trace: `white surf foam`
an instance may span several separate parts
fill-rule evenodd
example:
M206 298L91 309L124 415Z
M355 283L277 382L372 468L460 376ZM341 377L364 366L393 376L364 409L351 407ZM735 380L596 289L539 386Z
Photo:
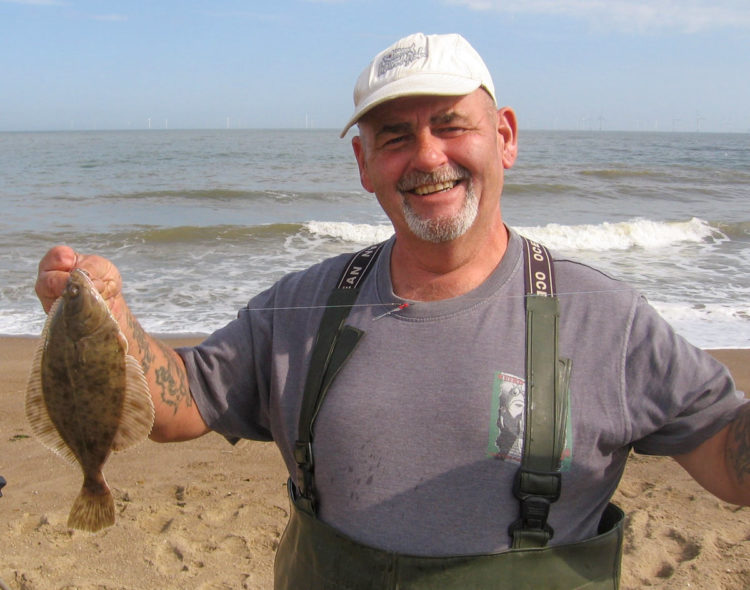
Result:
M658 249L681 243L697 243L709 240L727 239L725 235L702 219L693 218L688 221L676 222L655 221L646 219L637 219L616 223L604 222L600 224L570 225L550 224L543 226L517 228L519 232L544 244L552 250L571 251L595 251L626 250L641 248L649 250Z
M693 218L687 221L668 222L645 219L635 219L623 222L611 223L573 225L549 224L542 226L516 227L517 231L530 238L542 242L553 250L574 251L595 251L626 250L637 248L650 250L663 248L675 244L722 240L728 239L720 230L710 225L707 221L697 218ZM391 225L357 224L346 222L309 221L302 226L315 237L336 239L359 244L375 243L386 239L394 233Z
M389 238L393 233L393 227L389 224L385 225L357 224L346 222L335 222L311 221L304 224L305 229L314 235L320 237L337 239L359 244L371 244L380 242Z

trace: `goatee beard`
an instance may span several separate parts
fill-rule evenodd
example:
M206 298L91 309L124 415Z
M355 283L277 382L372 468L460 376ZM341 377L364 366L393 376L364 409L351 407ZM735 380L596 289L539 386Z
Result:
M431 218L422 218L414 210L406 196L402 201L402 210L407 225L414 235L423 240L433 243L444 243L455 239L465 234L473 224L478 214L478 201L469 172L462 167L454 165L429 174L419 173L413 173L401 179L398 185L399 190L406 192L420 185L438 184L445 182L461 180L465 181L465 198L459 212L455 214Z

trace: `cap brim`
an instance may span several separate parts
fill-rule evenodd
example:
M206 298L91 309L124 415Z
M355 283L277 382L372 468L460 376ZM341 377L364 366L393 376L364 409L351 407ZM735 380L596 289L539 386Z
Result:
M350 128L358 122L363 116L376 107L385 102L401 97L430 95L443 96L461 96L469 94L481 86L480 82L476 80L453 75L435 74L427 74L423 73L418 76L409 76L392 81L374 92L356 108L354 113L340 134L341 139L345 136Z

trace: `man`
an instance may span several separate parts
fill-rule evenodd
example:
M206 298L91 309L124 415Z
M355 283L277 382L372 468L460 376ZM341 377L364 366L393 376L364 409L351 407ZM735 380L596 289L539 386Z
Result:
M356 123L360 132L352 141L363 187L374 194L394 225L395 236L380 249L368 249L355 260L346 254L283 278L199 346L175 351L146 334L126 307L117 269L106 260L58 246L42 258L36 290L46 310L61 292L70 270L80 265L94 278L147 374L157 411L152 437L156 441L186 440L214 430L226 436L276 441L289 469L294 511L277 553L276 588L616 588L621 546L621 512L608 505L630 450L672 456L701 484L724 501L750 505L750 410L723 366L676 335L636 291L583 265L557 256L548 270L533 270L532 260L548 261L544 248L524 241L503 223L500 205L504 174L517 156L516 118L511 108L497 108L493 81L479 55L460 35L408 36L379 54L359 78L354 92L355 112L341 135ZM509 387L525 390L524 459L500 451L500 394ZM553 440L547 451L538 452L540 441ZM542 459L550 468L533 468Z

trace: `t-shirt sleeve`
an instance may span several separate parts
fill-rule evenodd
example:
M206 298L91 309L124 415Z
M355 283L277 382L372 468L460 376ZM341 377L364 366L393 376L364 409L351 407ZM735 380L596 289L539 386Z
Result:
M178 348L177 351L185 363L191 393L204 420L211 429L223 435L233 442L238 438L268 441L272 439L269 412L269 381L270 361L271 313L248 313L247 309L242 309L235 320L215 332L197 346ZM268 291L253 299L248 307L261 308L273 299Z
M641 453L659 455L674 455L689 452L719 431L735 417L738 410L746 401L743 393L736 391L734 382L727 368L706 352L694 346L675 332L672 327L641 297L634 315L626 355L624 383L625 404L629 415L634 450Z
M190 391L201 414L209 428L223 435L231 441L240 438L265 441L284 439L294 429L310 351L330 290L351 255L343 254L315 265L303 271L287 274L267 290L253 297L232 322L215 332L197 346L177 349L187 368Z

